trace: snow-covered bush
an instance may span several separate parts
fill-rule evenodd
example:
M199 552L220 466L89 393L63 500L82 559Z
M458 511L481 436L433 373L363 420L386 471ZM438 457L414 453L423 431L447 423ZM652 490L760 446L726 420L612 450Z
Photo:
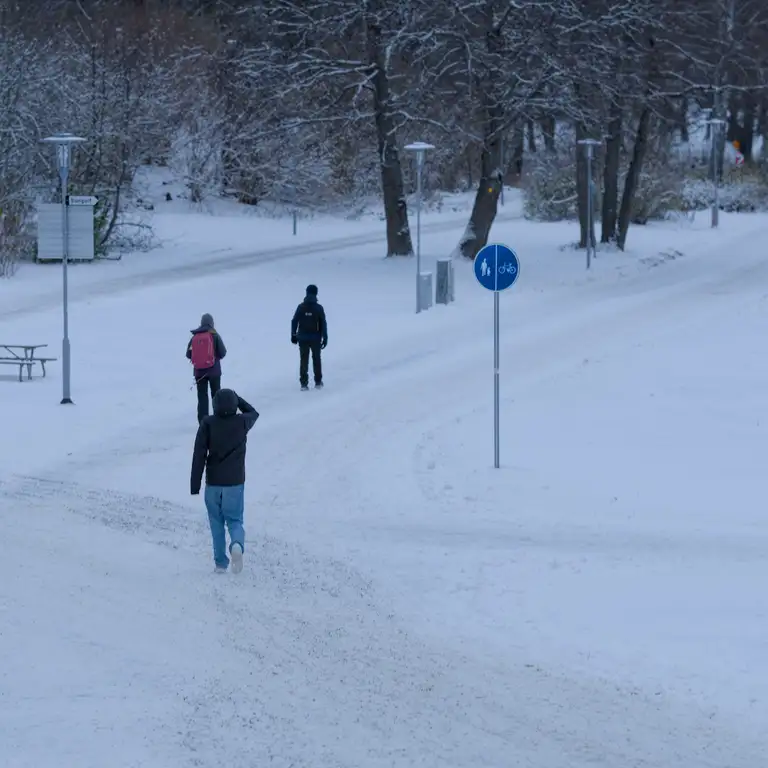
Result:
M175 173L179 179L183 179L189 191L190 202L201 203L206 196L218 194L221 186L222 172L221 166L222 148L221 121L198 110L185 115L185 123L172 138L168 165Z
M713 193L712 181L707 180L707 167L692 167L683 160L658 155L647 159L641 173L632 208L632 224L642 224L667 217L670 213L704 209L712 205ZM551 221L575 219L577 215L577 198L575 157L573 153L561 154L542 153L528 157L523 178L526 217L533 220ZM719 193L721 210L739 212L768 210L768 164L752 169L726 166ZM599 219L602 203L602 183L601 170L596 162L595 171L594 203L596 214ZM627 169L624 161L619 181L619 205L621 201Z
M524 194L524 210L526 218L544 221L555 221L575 218L577 214L577 196L575 166L575 155L571 153L556 154L547 152L529 155L526 160L522 177L522 187Z
M768 168L761 164L755 168L729 167L724 168L723 178L718 190L719 208L727 212L751 212L768 210ZM701 210L711 206L714 198L714 189L712 181L706 177L706 169L702 169L699 173L684 180L682 197L685 210Z
M11 277L15 272L20 261L32 257L35 245L34 238L31 234L29 224L29 215L32 208L23 200L7 201L0 209L0 277Z
M684 170L677 162L651 161L647 160L641 172L632 207L632 222L636 224L644 224L651 220L664 219L670 211L684 210ZM624 178L620 179L620 191L623 186Z
M6 230L6 216L0 211L0 278L5 277L10 277L15 273L18 262L18 251L16 244Z

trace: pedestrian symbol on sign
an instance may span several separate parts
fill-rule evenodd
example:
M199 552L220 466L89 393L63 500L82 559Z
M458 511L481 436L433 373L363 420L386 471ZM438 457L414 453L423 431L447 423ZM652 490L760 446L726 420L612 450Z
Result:
M504 291L513 285L519 277L519 263L516 253L507 246L498 244L489 244L479 251L475 259L474 270L476 278L483 287L494 292Z

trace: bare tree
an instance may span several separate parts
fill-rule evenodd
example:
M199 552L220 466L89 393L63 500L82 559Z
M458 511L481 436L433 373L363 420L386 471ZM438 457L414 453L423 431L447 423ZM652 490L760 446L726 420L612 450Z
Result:
M259 56L254 56L253 65L261 72L277 73L278 87L274 96L283 111L276 121L283 134L311 126L318 134L326 132L340 140L373 130L377 147L387 231L387 256L411 255L412 248L398 143L394 86L398 58L410 35L410 18L402 3L391 0L374 0L364 3L353 0L308 0L270 0L261 9L261 18L275 33L261 44Z
M457 250L470 259L488 241L504 180L533 179L551 217L579 215L581 246L588 242L585 154L574 150L578 138L605 139L594 166L602 181L602 241L625 245L630 224L648 218L648 188L671 201L675 194L658 186L671 177L672 144L678 135L685 142L693 115L707 109L728 122L710 169L722 174L725 141L738 141L749 164L756 135L768 136L768 6L757 0L457 0L449 5L417 0L184 0L168 3L128 0L17 0L0 6L0 209L3 213L5 245L22 242L35 194L45 187L57 195L53 159L38 145L43 133L72 129L90 140L75 153L72 189L98 196L99 248L106 249L119 227L126 197L141 164L168 163L187 184L192 201L220 193L250 204L272 201L296 206L361 205L369 192L383 198L389 256L412 253L405 190L412 181L410 165L402 165L402 142L421 138L438 146L425 170L432 189L475 189L473 209Z
M479 181L470 220L457 249L464 256L471 259L487 242L496 213L504 177L503 140L514 125L525 124L528 116L544 104L545 85L553 74L547 54L546 28L551 19L551 12L540 4L527 0L511 3L500 0L462 0L451 7L436 6L430 26L434 49L429 62L427 87L450 82L459 103L465 105L469 118L452 124L469 138L471 145L477 148L479 159Z
M40 165L40 147L38 141L38 128L41 117L48 107L45 86L55 75L62 62L48 46L24 37L22 20L7 14L0 14L0 262L0 272L7 276L13 273L16 261L25 249L24 234L31 215L35 196L35 185Z

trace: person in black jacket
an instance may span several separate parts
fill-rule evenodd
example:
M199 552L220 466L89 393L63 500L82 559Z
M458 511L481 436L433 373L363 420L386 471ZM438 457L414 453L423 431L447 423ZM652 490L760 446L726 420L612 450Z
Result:
M305 299L297 308L291 321L291 343L299 345L300 355L300 384L303 391L308 390L308 367L310 352L312 356L314 380L316 388L323 388L323 379L321 357L321 350L327 346L328 339L327 322L324 307L317 301L318 288L314 285L307 286Z
M214 414L204 418L200 424L195 441L191 474L191 495L199 495L204 468L206 475L205 502L208 513L212 537L215 568L216 572L224 573L229 565L226 544L225 526L229 530L232 571L237 574L242 570L245 534L243 529L245 466L247 435L259 416L258 412L247 402L230 389L220 389L214 397L213 406Z

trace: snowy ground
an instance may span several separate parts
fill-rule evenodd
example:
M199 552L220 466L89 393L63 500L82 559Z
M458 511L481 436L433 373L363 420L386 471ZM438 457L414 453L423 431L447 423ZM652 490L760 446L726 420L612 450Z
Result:
M176 251L72 270L73 409L60 406L60 363L46 379L20 384L10 374L3 379L0 592L0 740L3 768L211 768L232 757L248 768L372 768L418 766L441 768L761 768L768 750L767 526L764 517L768 374L763 345L768 332L768 268L762 244L768 218L726 215L715 233L702 222L632 229L630 254L601 254L588 275L580 252L559 248L574 237L573 227L527 224L511 215L494 227L494 238L518 248L523 267L519 284L502 298L502 469L492 469L492 298L475 284L469 264L457 264L457 302L414 315L414 262L382 260L379 224L308 227L298 240L257 219L240 226L187 215L187 233L165 221L178 240ZM214 577L203 502L188 495L195 403L182 347L202 312L211 311L229 348L223 379L262 411L249 443L246 570L239 576ZM60 344L59 270L28 268L0 287L0 342ZM330 326L325 392L298 392L296 350L288 342L289 318L308 281L318 283ZM465 217L434 213L425 219L425 265L453 249ZM139 338L140 360L128 356Z

